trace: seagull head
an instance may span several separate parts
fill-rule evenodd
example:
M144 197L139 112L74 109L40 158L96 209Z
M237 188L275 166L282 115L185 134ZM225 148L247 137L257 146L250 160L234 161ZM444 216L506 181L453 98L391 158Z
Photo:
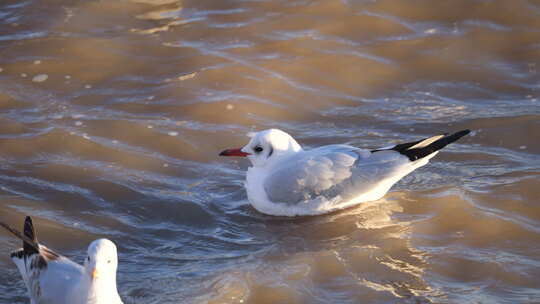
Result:
M84 263L85 270L89 275L92 281L110 282L112 279L116 285L116 272L118 264L117 249L114 243L107 239L99 239L94 241L89 245L86 259Z
M219 156L233 156L248 157L255 168L256 167L263 167L283 156L291 154L302 150L301 146L296 142L294 138L285 132L278 129L270 129L259 132L247 134L251 139L248 144L242 148L236 149L228 149L221 152Z

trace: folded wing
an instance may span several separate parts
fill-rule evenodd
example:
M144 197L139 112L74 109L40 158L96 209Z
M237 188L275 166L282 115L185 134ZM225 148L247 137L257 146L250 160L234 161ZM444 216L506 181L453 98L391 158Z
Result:
M23 248L12 253L11 258L16 265L27 287L32 304L43 303L57 303L55 304L67 303L66 297L80 281L83 273L83 268L79 265L38 243L31 218L27 217L24 224L23 234L5 224L0 222L0 226L5 228L23 241Z
M347 186L354 177L354 171L357 164L362 160L368 158L371 153L368 151L345 145L332 145L300 153L280 166L274 169L265 180L264 186L268 199L275 203L296 204L323 196L329 200L338 195L342 195Z

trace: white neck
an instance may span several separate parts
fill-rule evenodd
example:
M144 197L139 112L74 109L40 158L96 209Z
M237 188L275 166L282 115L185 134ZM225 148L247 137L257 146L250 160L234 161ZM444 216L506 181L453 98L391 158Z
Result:
M103 277L97 280L90 282L87 292L87 303L96 304L118 304L122 303L117 291L116 276L109 278Z

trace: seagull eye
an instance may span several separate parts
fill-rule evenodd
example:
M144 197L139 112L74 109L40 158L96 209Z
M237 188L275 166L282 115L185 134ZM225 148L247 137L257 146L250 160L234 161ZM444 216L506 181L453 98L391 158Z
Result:
M254 148L254 151L257 153L259 153L263 151L263 148L259 146L258 146Z
M110 264L111 262L111 260L108 260L107 263Z

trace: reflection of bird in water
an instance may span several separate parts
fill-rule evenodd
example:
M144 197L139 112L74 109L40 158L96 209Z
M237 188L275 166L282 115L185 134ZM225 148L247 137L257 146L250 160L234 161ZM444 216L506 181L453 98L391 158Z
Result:
M275 129L270 129L253 134L249 143L241 149L231 149L221 152L220 156L237 156L248 157L253 165L247 172L246 186L248 198L252 205L262 213L288 216L321 214L348 207L363 202L378 200L386 194L393 184L414 170L424 165L444 147L468 134L470 130L465 130L449 135L438 135L425 139L372 150L366 150L347 145L329 145L305 151L288 133Z
M375 201L366 202L360 205L356 208L351 209L351 212L354 213L357 218L356 225L358 228L369 229L378 229L399 224L391 219L392 214L403 211L403 208L394 200L386 200L385 198Z
M349 235L347 246L340 246L332 250L333 257L343 266L343 270L358 283L361 287L371 291L389 293L398 298L413 298L419 303L431 303L428 299L430 295L438 293L424 278L425 266L427 264L426 253L412 244L410 236L412 228L412 222L400 220L391 216L395 213L403 212L403 208L398 201L408 200L405 194L393 193L400 198L385 199L361 204L356 208L349 209L345 212L340 212L335 215L346 213L355 214L357 231ZM366 267L371 270L366 272ZM340 222L337 218L336 224Z
M99 239L92 242L88 248L88 254L83 266L78 264L38 243L31 218L27 217L24 224L24 235L0 221L0 225L12 233L23 241L23 248L12 253L11 257L19 270L27 287L32 304L121 304L122 302L117 292L116 273L118 263L116 246L109 239Z

